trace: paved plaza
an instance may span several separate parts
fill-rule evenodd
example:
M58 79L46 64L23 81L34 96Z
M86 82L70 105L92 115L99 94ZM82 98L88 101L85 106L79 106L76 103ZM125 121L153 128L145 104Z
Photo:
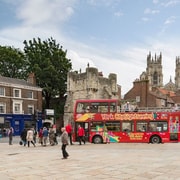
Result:
M153 144L139 143L122 143L100 144L99 145L87 143L86 145L79 145L76 143L67 147L70 156L67 160L62 160L61 148L61 144L54 146L41 147L38 143L36 147L31 146L30 148L21 146L18 143L19 139L16 137L13 145L8 145L8 138L0 138L0 179L3 180L66 180L131 180L180 180L180 143Z

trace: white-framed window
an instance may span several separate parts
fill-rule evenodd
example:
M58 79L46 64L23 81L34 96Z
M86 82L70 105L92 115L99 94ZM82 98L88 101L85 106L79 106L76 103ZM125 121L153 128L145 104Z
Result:
M13 100L13 113L16 114L23 114L24 112L22 110L22 102L24 101L20 100L19 101L17 100Z
M20 114L20 104L19 103L15 103L14 106L14 112Z
M1 103L0 101L0 113L5 114L6 112L6 104L5 103Z
M5 88L4 87L0 87L0 96L5 96Z
M34 106L32 105L28 105L28 114L34 114Z
M30 99L33 99L33 91L28 91L27 93L27 97Z
M19 89L14 89L13 93L14 97L19 98L21 98L21 90Z
M161 99L161 106L165 106L166 102L164 99Z
M136 102L140 102L140 96L136 96Z

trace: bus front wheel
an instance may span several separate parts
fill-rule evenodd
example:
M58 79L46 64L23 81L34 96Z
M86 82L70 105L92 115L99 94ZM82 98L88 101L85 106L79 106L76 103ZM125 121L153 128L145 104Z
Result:
M96 144L101 144L102 142L102 138L99 136L95 136L93 139L93 143Z
M159 144L161 141L160 137L156 135L154 136L152 136L151 139L151 143L154 144Z

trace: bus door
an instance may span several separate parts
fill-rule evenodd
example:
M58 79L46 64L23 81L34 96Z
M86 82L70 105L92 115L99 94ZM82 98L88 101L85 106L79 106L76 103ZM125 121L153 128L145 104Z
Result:
M80 124L82 128L83 126L85 133L85 140L88 141L89 141L89 123L87 122L76 122L75 125L75 138L76 136L75 140L78 141L78 127Z

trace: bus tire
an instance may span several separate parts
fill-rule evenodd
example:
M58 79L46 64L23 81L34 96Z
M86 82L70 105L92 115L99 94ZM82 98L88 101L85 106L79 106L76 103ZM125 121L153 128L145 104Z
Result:
M157 144L161 143L161 138L157 135L153 135L150 140L151 143L153 144Z
M93 143L96 144L101 144L103 142L102 137L98 135L99 136L94 136L93 139Z

